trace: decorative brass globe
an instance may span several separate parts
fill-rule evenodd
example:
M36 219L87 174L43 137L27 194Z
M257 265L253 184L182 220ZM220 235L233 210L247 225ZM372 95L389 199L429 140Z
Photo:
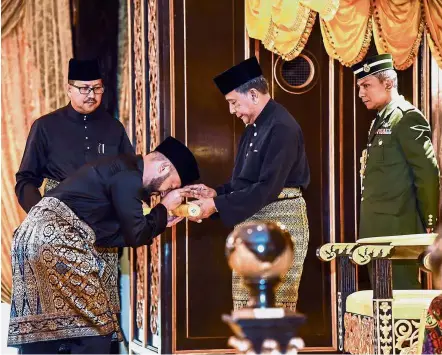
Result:
M279 223L267 222L250 222L236 228L228 237L226 243L226 256L230 267L240 275L244 277L245 285L251 290L251 298L247 307L256 308L261 308L274 307L274 291L281 279L292 265L294 256L292 239L285 226Z

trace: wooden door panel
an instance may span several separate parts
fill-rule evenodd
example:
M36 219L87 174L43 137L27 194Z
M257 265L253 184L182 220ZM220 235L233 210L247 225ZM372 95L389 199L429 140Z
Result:
M175 70L180 81L176 83L176 136L184 140L195 154L200 166L202 182L213 187L228 181L232 170L238 137L243 129L228 111L228 106L213 82L213 77L244 58L244 4L240 1L224 2L187 0L175 2L175 8L178 14L181 8L185 11L185 17L175 23L176 33L175 43L176 65ZM206 220L201 224L190 223L186 226L181 225L177 228L176 245L177 264L176 321L176 350L197 349L227 349L227 340L231 333L229 329L221 320L222 314L230 313L232 308L231 285L231 272L226 262L224 252L225 240L230 230L226 228L218 220Z

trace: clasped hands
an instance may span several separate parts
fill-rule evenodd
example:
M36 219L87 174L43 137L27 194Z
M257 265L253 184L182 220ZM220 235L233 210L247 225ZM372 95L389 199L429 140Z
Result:
M200 223L204 219L210 217L216 210L213 198L217 196L217 194L215 190L203 184L197 184L193 185L190 185L183 188L172 190L162 197L161 202L167 209L169 211L176 209L180 205L182 204L185 198L192 198L197 199L191 202L200 207L201 211L200 215L195 217L187 217L192 221ZM181 221L184 217L177 217L169 216L167 226L170 227Z

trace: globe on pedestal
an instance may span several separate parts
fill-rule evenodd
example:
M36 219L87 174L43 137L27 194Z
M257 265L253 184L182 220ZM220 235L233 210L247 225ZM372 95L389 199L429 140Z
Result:
M275 306L275 301L274 294L282 276L288 271L292 264L294 255L293 250L293 243L290 235L283 224L278 223L268 222L250 222L237 227L228 237L226 243L226 256L230 267L240 275L244 277L245 284L250 289L251 297L247 307L256 308L267 308Z

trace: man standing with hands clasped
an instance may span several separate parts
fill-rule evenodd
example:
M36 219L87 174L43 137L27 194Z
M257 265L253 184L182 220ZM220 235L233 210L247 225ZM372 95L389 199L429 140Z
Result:
M15 189L18 200L23 209L27 212L42 199L39 189L46 178L45 193L82 166L101 157L122 154L135 154L132 146L122 124L106 112L101 104L105 89L100 71L98 60L85 60L71 59L69 63L68 82L66 86L66 91L70 101L68 105L35 120L29 134L19 170L16 174L16 184Z
M393 62L391 54L382 54L370 58L352 67L359 89L359 96L368 110L376 110L377 114L370 127L367 147L363 152L361 160L361 204L359 238L413 234L432 232L437 223L439 200L439 171L431 139L430 125L421 112L398 93L397 74L393 68ZM393 289L414 289L421 288L418 278L419 269L415 261L407 260L393 260Z

